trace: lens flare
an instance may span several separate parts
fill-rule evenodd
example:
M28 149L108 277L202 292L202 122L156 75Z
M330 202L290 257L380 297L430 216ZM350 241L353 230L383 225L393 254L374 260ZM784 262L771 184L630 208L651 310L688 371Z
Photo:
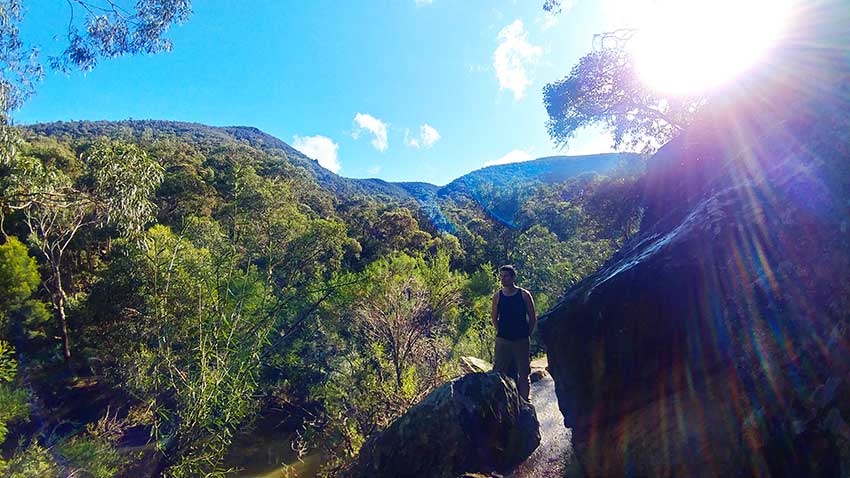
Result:
M728 81L758 62L779 37L791 10L791 0L677 0L657 2L656 14L647 15L632 44L639 73L646 83L657 90L672 94L692 94L701 92Z

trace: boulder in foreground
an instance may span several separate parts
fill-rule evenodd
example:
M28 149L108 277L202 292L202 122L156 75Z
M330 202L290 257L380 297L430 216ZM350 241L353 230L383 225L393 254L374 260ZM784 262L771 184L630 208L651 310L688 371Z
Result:
M346 476L350 477L415 478L454 478L466 472L490 473L509 470L523 461L536 449L540 441L539 426L534 408L528 403L520 399L514 382L498 372L469 374L442 385L382 432L368 440L361 449L360 454Z

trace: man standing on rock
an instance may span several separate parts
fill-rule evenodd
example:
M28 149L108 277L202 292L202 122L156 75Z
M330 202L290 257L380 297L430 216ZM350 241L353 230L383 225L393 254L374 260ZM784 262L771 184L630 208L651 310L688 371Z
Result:
M492 301L491 318L497 333L495 347L495 357L494 370L510 375L511 365L515 367L517 374L517 388L521 397L529 402L530 380L530 361L529 338L536 325L537 318L533 298L527 290L517 287L515 283L516 271L512 265L503 265L499 270L501 288L494 293Z

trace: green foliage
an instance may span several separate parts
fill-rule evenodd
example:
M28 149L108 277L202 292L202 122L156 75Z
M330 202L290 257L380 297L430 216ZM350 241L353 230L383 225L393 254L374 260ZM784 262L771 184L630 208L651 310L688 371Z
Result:
M398 254L382 258L374 262L350 281L356 285L335 298L331 308L340 314L339 320L329 332L336 350L333 368L326 381L314 389L314 396L321 401L325 410L320 433L331 457L330 466L338 465L355 454L364 440L373 433L384 428L446 378L444 365L450 358L452 337L456 336L461 308L462 292L466 284L466 277L450 270L448 255L441 253L430 260Z
M0 384L0 444L4 441L8 432L8 424L18 421L25 420L29 415L30 409L28 401L28 395L25 390L14 387L8 384Z
M557 298L563 292L570 269L570 265L565 263L566 245L558 240L557 236L541 225L536 225L519 236L512 254L512 261L522 273L517 279L518 283L524 287L535 292L537 299L537 305L544 311L549 304L545 298Z
M12 383L17 373L17 362L13 359L14 350L7 342L0 340L0 444L2 444L8 432L7 424L13 421L26 418L29 412L29 406L26 392L21 389L14 388Z
M9 382L13 380L17 370L17 362L13 359L14 350L6 341L0 341L0 383Z
M136 235L151 217L153 205L149 198L162 179L161 167L137 146L98 139L83 156L84 169L80 177L72 178L51 164L45 164L42 158L20 155L14 156L9 166L10 173L0 194L0 210L4 214L10 210L23 215L23 221L29 233L28 241L37 248L48 265L51 275L49 288L61 327L66 365L71 366L70 333L66 316L67 292L65 257L79 232L111 224L125 235Z
M105 224L113 224L125 235L137 234L154 215L154 204L150 197L162 181L163 173L161 165L136 145L119 142L96 141L82 157L86 167L85 174L78 183L96 205L96 213Z
M163 181L157 191L156 203L158 207L157 222L174 227L179 227L191 216L210 217L219 204L215 189L208 183L215 173L214 169L205 164L205 157L196 145L171 138L155 141L151 146L151 156L161 159L161 164L164 170Z
M105 370L115 386L123 389L153 410L152 425L157 443L168 458L170 476L195 476L222 471L219 467L235 428L255 410L254 395L258 385L259 355L273 323L268 308L272 295L253 267L238 268L231 248L204 249L173 233L165 226L158 225L150 229L138 242L118 244L117 255L105 278L103 286L91 293L108 299L100 311L126 317L104 332L102 347ZM226 246L226 240L211 237L210 244Z
M28 256L26 248L15 237L8 237L6 243L0 246L0 336L2 337L12 321L30 322L40 319L39 313L45 313L42 303L29 299L41 281L34 260ZM9 343L0 338L0 445L5 440L9 423L26 418L29 413L28 395L25 390L15 386L18 364L14 357L14 349Z
M35 259L29 256L26 248L15 236L9 236L4 244L0 245L0 333L7 328L10 317L24 307L30 297L37 289L41 281Z
M645 152L653 151L668 141L689 123L695 112L704 101L700 98L665 96L647 87L636 72L632 56L627 48L602 48L585 55L564 79L547 85L544 89L544 103L550 119L547 123L548 133L557 144L565 146L580 128L595 124L601 124L613 134L614 147L618 149L639 149Z
M346 205L343 214L348 224L350 233L357 241L361 248L360 255L361 260L366 263L371 262L381 257L397 252L402 252L413 255L423 253L445 241L420 228L421 224L413 211L409 208L391 204L381 204L372 200L362 199Z
M459 320L453 351L456 356L472 356L484 359L492 363L494 359L494 347L496 330L493 326L490 318L492 293L498 286L495 280L494 269L490 264L485 264L476 271L469 275L467 284L463 291L464 297L461 303L464 309Z
M37 443L33 443L24 449L15 451L10 460L6 461L0 460L0 475L9 478L42 478L55 477L60 475L60 470L50 450L42 446Z
M522 276L520 283L534 292L539 310L544 311L554 304L567 288L598 268L627 240L637 231L641 216L642 174L626 167L614 171L610 177L595 175L580 176L567 181L538 188L518 212L518 220L526 229L515 239L509 260L519 266Z
M74 476L82 478L112 478L121 470L125 463L125 459L121 455L108 441L100 437L85 435L80 435L60 443L55 447L55 451L61 455L68 462Z

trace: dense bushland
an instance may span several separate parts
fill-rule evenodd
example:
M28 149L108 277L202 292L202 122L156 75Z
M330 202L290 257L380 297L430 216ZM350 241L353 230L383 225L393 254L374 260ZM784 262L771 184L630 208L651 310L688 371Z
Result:
M510 261L519 265L521 284L533 290L541 313L555 302L566 287L593 271L636 230L640 215L640 171L630 166L608 176L582 175L551 183L518 183L522 191L497 191L505 197L520 198L509 226L467 193L441 198L439 206L450 227L437 228L419 203L408 196L319 173L283 143L263 143L211 128L180 131L150 122L142 130L99 124L93 131L7 128L1 167L3 243L0 250L0 430L3 475L15 477L65 475L100 477L147 473L177 477L225 475L234 470L225 459L236 434L273 419L281 421L280 433L291 434L300 453L321 453L327 475L345 465L369 436L382 429L439 384L459 374L459 357L468 354L491 360L493 332L489 319L490 295L496 286L493 267Z

